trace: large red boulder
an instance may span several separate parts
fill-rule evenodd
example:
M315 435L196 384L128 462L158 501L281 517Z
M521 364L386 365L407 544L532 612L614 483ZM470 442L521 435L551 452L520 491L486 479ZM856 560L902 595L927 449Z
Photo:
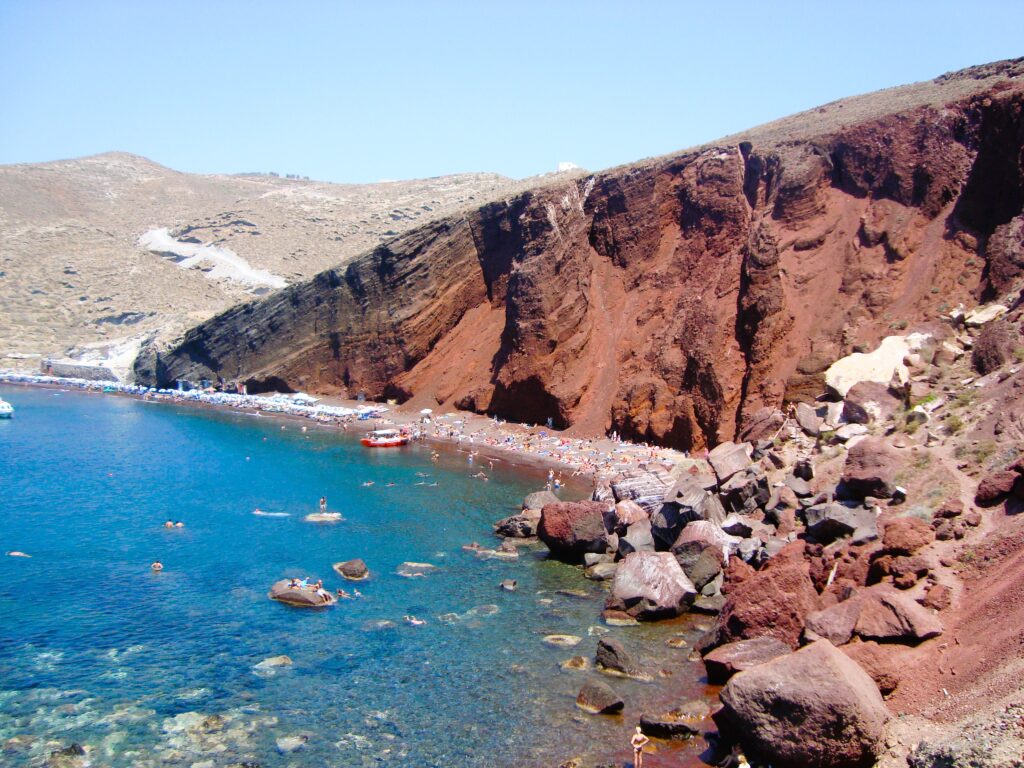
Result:
M881 585L862 591L860 597L861 607L854 632L863 639L890 642L916 643L941 635L943 630L941 622L925 608L906 595L886 586Z
M861 667L825 640L820 640L794 653L768 661L733 676L720 695L724 707L714 718L725 736L740 742L748 753L777 768L868 768L880 753L883 730L888 715L876 684Z
M1018 462L1014 465L992 473L983 478L979 484L974 501L981 506L991 506L999 503L1011 495L1024 499L1024 478L1021 474L1022 462Z
M883 440L879 438L868 437L859 442L849 450L846 460L842 477L842 490L846 496L861 499L867 496L879 498L890 498L896 490L895 477L902 464L902 458L896 450Z
M804 542L795 542L783 548L760 570L754 572L741 581L729 585L728 597L717 624L719 642L730 642L767 635L778 638L793 648L798 647L807 615L820 607L818 594L810 577L809 565L804 556Z
M919 518L913 517L903 517L892 520L886 524L883 535L883 550L889 554L898 555L911 555L935 540L935 534L930 524Z
M582 561L583 555L587 553L604 553L609 545L604 523L604 515L609 508L607 502L582 501L549 503L542 508L540 521L537 531L539 537L556 557L576 562Z

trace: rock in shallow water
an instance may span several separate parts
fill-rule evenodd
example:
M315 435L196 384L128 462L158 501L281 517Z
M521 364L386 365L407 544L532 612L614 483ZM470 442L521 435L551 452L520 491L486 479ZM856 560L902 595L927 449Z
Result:
M369 572L364 560L358 559L335 563L332 567L334 571L344 578L351 580L363 580L369 577Z
M624 706L623 700L606 684L599 680L590 680L583 685L576 699L576 705L582 710L591 714L611 714L621 711Z

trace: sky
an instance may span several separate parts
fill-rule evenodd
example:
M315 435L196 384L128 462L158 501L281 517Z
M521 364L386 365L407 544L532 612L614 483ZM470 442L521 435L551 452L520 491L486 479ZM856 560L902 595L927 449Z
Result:
M137 153L176 170L203 173L278 172L337 182L367 182L486 170L520 178L554 170L563 160L597 170L686 148L839 98L925 79L971 65L1024 55L1024 2L916 0L784 2L642 2L565 1L363 2L185 0L0 0L0 164L54 160L116 150Z

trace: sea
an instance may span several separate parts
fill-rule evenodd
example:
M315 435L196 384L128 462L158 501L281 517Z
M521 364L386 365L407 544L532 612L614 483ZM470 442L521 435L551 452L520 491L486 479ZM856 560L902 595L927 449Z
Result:
M462 545L497 546L491 524L516 510L525 494L543 488L545 471L500 460L492 468L456 448L417 444L398 450L366 450L355 435L294 420L75 391L7 386L1 394L16 407L14 419L0 422L0 765L43 766L54 751L78 745L87 753L68 765L119 766L552 766L574 757L618 765L630 763L629 737L642 711L664 710L707 694L700 665L687 660L688 646L705 628L698 618L638 627L606 628L599 617L607 587L583 579L580 569L548 558L542 546L526 547L516 562L482 559ZM574 707L575 695L592 670L564 671L560 663L577 654L591 660L600 635L617 637L656 674L657 683L603 677L627 703L622 716L592 716ZM324 609L293 608L267 599L270 586L279 579L305 576L363 595ZM699 744L660 745L651 765L695 765ZM330 566L353 557L366 561L371 578L359 583L343 581ZM330 525L305 522L322 495L343 519ZM556 647L543 641L551 633L579 636L576 647ZM424 575L403 575L409 562L428 564ZM561 493L576 499L588 489L572 485ZM498 587L505 578L517 580L514 593ZM260 664L284 654L291 665ZM183 528L164 529L167 520L184 522ZM471 476L484 468L490 481Z

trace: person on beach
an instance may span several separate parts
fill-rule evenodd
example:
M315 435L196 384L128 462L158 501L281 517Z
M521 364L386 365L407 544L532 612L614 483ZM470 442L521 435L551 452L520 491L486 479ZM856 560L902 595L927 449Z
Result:
M327 508L327 501L325 496L321 496L319 502L319 509L321 513L326 512Z
M637 726L630 740L631 745L634 751L634 768L642 768L643 749L645 745L649 743L650 739L642 733L641 726Z

